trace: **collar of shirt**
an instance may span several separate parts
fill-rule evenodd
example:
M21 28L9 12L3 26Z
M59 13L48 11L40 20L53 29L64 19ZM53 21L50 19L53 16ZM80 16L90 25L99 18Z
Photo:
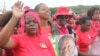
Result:
M60 28L66 28L67 27L67 23L64 27L60 26L56 21L55 24L58 28L62 29Z

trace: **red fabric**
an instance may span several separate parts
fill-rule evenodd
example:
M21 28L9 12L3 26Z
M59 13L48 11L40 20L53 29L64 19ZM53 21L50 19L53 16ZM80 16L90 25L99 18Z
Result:
M99 20L95 20L97 21L92 20L92 25L89 31L90 36L91 35L93 42L97 36L98 32L99 29L100 31L100 24Z
M18 28L18 34L20 34L24 33L24 27L22 26Z
M4 48L2 51L2 56L6 56L6 53Z
M52 34L51 30L52 32L51 27L49 24L49 26L45 28L43 27L41 27L42 33L43 34L47 36L48 37L52 35Z
M27 13L23 16L27 16L28 15L34 17L35 20L37 20L39 27L38 31L36 36L31 36L25 33L17 35L13 35L12 38L14 40L14 44L15 44L12 50L13 56L55 56L55 53L53 49L52 45L49 40L49 39L45 37L48 37L41 34L39 33L41 33L40 20L39 15L38 17L37 13L33 12L29 12ZM23 22L25 23L25 19Z
M61 35L64 34L69 34L69 32L67 28L67 24L65 27L60 26L56 21L55 24L58 28L59 31Z
M24 15L23 15L20 20L21 27L18 28L18 30L21 34L22 33L24 32L24 28L25 22L24 23L25 19L24 21Z
M4 56L13 56L13 50L5 50L6 55Z
M72 26L70 27L74 28L75 24L67 24L67 26Z
M87 52L89 48L89 44L90 45L92 41L91 36L87 33L89 32L84 32L80 31L80 30L79 28L76 32L77 36L78 36L78 40L77 43L79 47L79 50L82 52Z
M80 25L76 25L76 23L73 27L75 31L76 30L80 28Z
M30 9L30 7L28 6L24 6L24 10L26 11Z
M35 12L31 12L30 10L28 13L24 14L20 20L21 22L21 27L19 28L19 32L24 32L25 22L25 16L30 15L28 16L32 16L35 20L36 19L38 23L40 28L39 29L39 33L41 30L40 23L40 19L37 13Z
M16 56L55 56L55 53L53 49L52 45L49 40L50 39L45 38L45 36L40 35L39 37L39 35L35 37L34 36L30 36L24 33L24 34L12 36L14 38L12 38L14 41L15 45L13 49L13 55Z
M24 20L25 22L24 17L26 15L23 15L20 20L21 27L18 28L18 33L23 33L24 31L24 24L25 26ZM28 6L24 6L24 10L27 11L31 8Z
M63 7L59 7L58 6L57 11L53 16L53 17L55 20L57 16L60 15L66 15L73 16L73 12L71 11L69 7L65 7L61 6Z

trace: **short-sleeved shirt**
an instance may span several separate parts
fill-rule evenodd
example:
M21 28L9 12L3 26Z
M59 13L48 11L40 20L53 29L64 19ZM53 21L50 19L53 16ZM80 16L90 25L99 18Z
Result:
M52 32L50 24L49 26L45 28L43 27L41 27L42 33L43 34L47 36L48 37L52 35Z
M51 44L50 41L43 36L42 35L40 36L35 36L37 37L30 36L24 33L25 34L17 35L12 36L12 38L14 41L15 45L13 49L13 55L16 56L55 56L55 53Z
M77 37L78 35L78 39L77 43L79 47L79 50L82 52L87 52L89 48L89 44L90 45L92 41L91 36L87 33L89 32L82 32L80 29L76 31Z

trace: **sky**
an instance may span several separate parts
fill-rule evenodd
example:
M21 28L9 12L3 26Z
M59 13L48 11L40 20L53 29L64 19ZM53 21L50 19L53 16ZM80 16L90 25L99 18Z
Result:
M48 7L53 7L66 6L71 6L84 5L100 5L100 0L23 0L21 1L25 4L23 5L31 6L29 7L34 8L37 4L42 3L44 3L48 5ZM6 9L9 10L10 10L13 5L17 0L6 0L4 1L6 1ZM3 7L3 2L4 0L2 0L0 0L0 9L4 8Z

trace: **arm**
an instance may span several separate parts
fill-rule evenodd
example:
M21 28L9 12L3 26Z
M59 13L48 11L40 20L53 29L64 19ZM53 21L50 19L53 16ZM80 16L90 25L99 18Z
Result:
M6 47L13 46L13 42L12 44L13 40L11 39L10 38L10 37L12 33L15 26L20 18L23 14L24 12L22 10L23 3L22 5L21 1L19 1L15 3L13 9L13 13L12 17L8 23L3 29L0 34L0 47L2 47L6 46L4 47L8 46Z

